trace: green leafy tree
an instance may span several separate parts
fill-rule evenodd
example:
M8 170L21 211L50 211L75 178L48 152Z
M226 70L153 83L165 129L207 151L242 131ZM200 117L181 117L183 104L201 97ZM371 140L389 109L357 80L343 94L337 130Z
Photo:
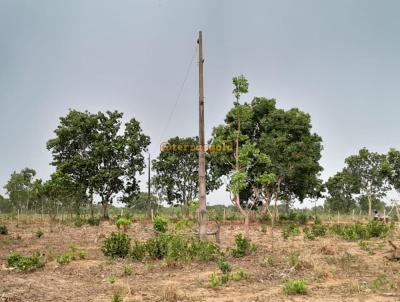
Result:
M368 211L370 218L372 215L373 200L384 196L389 189L390 188L386 180L385 169L386 155L368 151L366 148L362 148L357 155L348 156L345 161L346 165L345 171L358 181L359 189L359 193L368 200Z
M129 196L124 199L124 203L130 208L135 210L142 211L148 210L149 206L149 197L147 192L140 192L140 193L134 196ZM156 195L152 194L150 194L150 208L155 209L158 205L158 199Z
M245 223L246 233L248 232L249 212L257 206L260 192L254 189L258 186L265 187L275 179L275 175L269 172L268 166L271 164L269 156L262 151L249 134L254 130L252 121L254 112L248 104L240 104L240 98L242 94L247 93L248 89L248 81L242 76L233 78L234 89L233 93L235 97L234 107L228 113L225 120L225 124L214 128L212 142L213 145L235 145L235 149L227 149L222 152L218 152L212 155L212 160L215 167L216 174L220 176L228 176L229 180L227 188L231 194L231 200L245 218ZM261 166L265 169L256 169Z
M199 166L198 157L198 139L195 137L179 138L181 137L175 137L169 139L164 148L156 159L152 161L152 168L156 173L152 179L152 184L161 198L165 200L172 205L182 204L186 210L192 201L198 198L198 170ZM206 154L206 191L209 192L221 186L219 180L215 177L208 159L210 154Z
M386 158L387 159L384 165L383 170L384 172L387 176L389 182L396 191L400 192L400 151L393 148L389 150L389 151Z
M41 200L43 204L43 211L47 212L54 219L59 207L68 208L79 216L81 208L84 204L86 200L86 194L84 185L75 182L71 175L67 174L63 174L57 171L51 175L50 179L43 183L40 193Z
M108 218L107 206L111 203L118 193L122 192L126 196L133 196L139 192L139 185L136 176L142 173L145 165L143 154L150 142L149 137L143 134L139 122L132 118L126 125L122 135L121 122L123 114L117 111L93 114L86 111L82 112L71 110L66 117L60 118L60 124L55 131L56 138L49 140L47 146L53 155L53 163L57 168L57 172L70 177L73 183L80 184L87 200L92 204L94 193L100 197L103 208L103 217Z
M12 211L13 209L11 202L10 203L9 199L5 198L1 195L0 196L0 213L7 213Z
M358 179L355 178L350 174L345 171L342 171L337 173L333 176L329 178L326 184L329 196L325 199L325 208L326 208L332 211L338 211L342 212L347 213L352 209L357 208L357 202L354 195L358 193L359 189L359 184Z
M276 100L257 97L252 100L251 104L241 105L241 129L239 138L241 146L251 143L260 155L270 160L257 160L254 164L247 166L247 182L242 187L239 195L241 204L245 205L249 203L261 206L263 213L268 213L271 200L275 204L273 216L275 221L277 214L277 203L280 199L289 205L295 198L301 201L308 197L314 198L321 195L322 183L319 177L322 169L319 163L322 147L321 138L311 131L311 119L309 115L297 109L284 110L276 108ZM226 115L225 124L214 128L212 141L213 145L223 142L227 144L234 142L237 135L237 117L238 104ZM236 154L228 151L224 153L217 153L213 158L213 164L217 166L216 171L222 176L231 174L232 167L236 170L235 163Z
M11 176L4 188L5 189L10 201L14 208L21 210L22 209L28 210L33 208L36 204L38 200L37 191L36 189L41 180L35 179L36 173L34 169L26 168L17 173L14 171Z

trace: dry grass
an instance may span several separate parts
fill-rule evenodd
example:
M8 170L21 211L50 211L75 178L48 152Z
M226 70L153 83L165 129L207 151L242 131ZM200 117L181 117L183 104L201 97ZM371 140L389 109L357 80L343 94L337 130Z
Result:
M312 241L305 240L302 235L291 237L287 240L283 239L279 228L274 229L272 241L270 226L266 230L255 224L251 226L250 237L258 248L256 253L242 258L227 257L235 270L242 268L249 272L249 278L213 289L205 286L211 273L219 270L215 262L202 263L196 262L177 265L168 265L162 261L139 263L129 259L114 261L107 260L101 252L100 247L105 237L117 228L107 221L98 226L83 226L79 228L61 223L51 224L47 221L27 218L16 226L16 221L4 221L10 231L8 235L0 236L0 301L111 301L113 293L120 292L125 301L165 301L169 302L188 301L287 301L288 297L282 292L282 284L288 279L306 279L309 286L306 297L290 297L294 301L396 301L395 297L400 296L400 263L386 261L383 256L389 248L386 239L374 239L362 244L346 241L330 234ZM12 250L26 255L38 251L43 255L47 262L45 267L29 273L22 273L9 270L6 266L6 258ZM234 246L234 235L243 232L242 225L235 221L221 226L221 251ZM55 257L68 250L72 244L87 251L87 257L62 266L55 261ZM127 232L132 239L143 240L152 236L151 228L143 222L133 224ZM122 275L123 269L127 265L131 266L135 273L130 275ZM397 229L390 237L396 242L400 242L400 233ZM43 237L37 239L35 232L39 228L44 231ZM107 281L108 276L117 276L113 284Z

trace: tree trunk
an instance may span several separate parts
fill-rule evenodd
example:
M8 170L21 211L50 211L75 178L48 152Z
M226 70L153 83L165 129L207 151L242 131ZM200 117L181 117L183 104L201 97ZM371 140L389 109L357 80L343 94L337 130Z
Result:
M372 202L371 195L368 191L367 196L368 200L369 214L370 219L372 216Z
M103 218L108 220L109 218L107 209L108 205L108 202L106 200L102 200L103 214Z
M267 215L265 214L269 213L269 207L272 197L273 194L269 193L266 197L262 206L261 213L263 215Z

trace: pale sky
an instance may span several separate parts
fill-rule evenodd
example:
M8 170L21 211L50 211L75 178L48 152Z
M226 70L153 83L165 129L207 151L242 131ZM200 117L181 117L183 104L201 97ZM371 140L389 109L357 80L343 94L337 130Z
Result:
M11 173L26 167L34 168L42 179L47 179L54 169L50 164L51 154L46 148L46 141L52 137L60 116L67 114L69 108L92 111L118 110L124 112L126 120L133 117L139 120L144 131L152 140L150 151L153 158L158 155L160 143L172 136L193 136L197 134L197 63L192 64L185 86L169 124L168 120L186 74L195 47L198 29L203 31L205 64L206 139L210 138L212 127L221 123L233 102L231 77L244 73L250 83L249 94L242 99L249 102L254 96L277 98L277 107L286 108L296 107L311 114L314 131L322 137L324 148L321 164L324 168L323 178L327 179L343 167L345 157L355 153L364 146L374 151L385 152L391 147L400 148L399 136L400 88L400 32L400 1L351 1L296 1L189 1L145 0L141 1L61 0L0 0L0 187L4 186ZM208 196L209 203L229 203L229 195L222 189Z

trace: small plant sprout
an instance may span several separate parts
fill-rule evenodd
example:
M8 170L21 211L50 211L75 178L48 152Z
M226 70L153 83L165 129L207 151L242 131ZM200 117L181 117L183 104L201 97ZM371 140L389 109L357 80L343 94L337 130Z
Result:
M132 266L127 265L125 266L124 266L123 270L123 274L127 276L128 276L132 275L133 271L133 270Z
M40 229L39 228L36 232L36 236L37 238L41 238L44 234L44 232Z

